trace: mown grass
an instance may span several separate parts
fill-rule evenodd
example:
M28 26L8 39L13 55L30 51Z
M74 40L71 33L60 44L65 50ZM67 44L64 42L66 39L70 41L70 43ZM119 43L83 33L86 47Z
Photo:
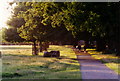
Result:
M88 50L88 54L89 52L92 56L93 57L97 59L98 59L108 67L113 70L118 74L120 74L120 71L118 66L120 65L120 59L116 56L114 55L116 54L105 54L101 52L96 51L93 49L86 49Z
M3 70L2 75L3 79L9 79L7 78L18 79L81 79L81 76L79 68L80 68L79 64L77 60L75 60L76 56L73 50L68 46L59 46L51 45L48 51L55 50L59 50L61 55L61 57L60 58L44 57L43 58L43 53L39 53L41 54L38 56L32 56L31 53L32 53L31 46L19 46L14 49L15 48L13 45L13 48L8 46L2 48L3 52L2 54L3 62Z

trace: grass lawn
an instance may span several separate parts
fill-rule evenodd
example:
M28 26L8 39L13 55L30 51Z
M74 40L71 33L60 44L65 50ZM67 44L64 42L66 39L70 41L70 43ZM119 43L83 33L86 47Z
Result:
M89 52L92 56L93 57L97 59L98 59L108 67L113 70L118 74L120 74L120 71L118 66L120 65L120 59L116 56L113 54L102 54L102 52L98 52L93 49L86 49L88 50L88 54Z
M2 47L2 59L3 65L2 69L3 69L2 75L3 79L9 79L7 78L18 79L81 79L80 66L77 60L75 60L76 56L73 50L68 46L62 46L50 45L50 49L49 47L48 51L55 50L59 50L61 55L61 57L60 58L44 57L43 58L43 53L40 53L39 56L33 56L31 55L32 51L31 49L32 47L28 45L24 46L20 45L22 46L8 46Z

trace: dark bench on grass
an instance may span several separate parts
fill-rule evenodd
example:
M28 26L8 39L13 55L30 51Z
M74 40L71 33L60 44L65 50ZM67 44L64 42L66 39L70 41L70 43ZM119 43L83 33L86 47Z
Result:
M60 51L51 51L49 52L44 52L44 57L60 57Z

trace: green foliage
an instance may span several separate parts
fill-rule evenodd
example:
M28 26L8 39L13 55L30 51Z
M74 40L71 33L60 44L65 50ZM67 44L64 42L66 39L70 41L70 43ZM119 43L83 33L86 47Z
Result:
M118 14L117 10L119 5L117 4L119 3L90 3L72 2L64 2L58 3L54 2L48 3L50 2L42 2L44 3L38 2L20 2L22 3L18 3L18 5L14 10L14 15L19 16L19 17L24 19L25 20L25 24L22 25L21 29L19 29L19 31L24 29L29 31L23 33L23 37L24 39L24 35L28 34L29 36L28 32L31 32L35 28L41 24L44 26L45 25L55 27L65 26L67 30L72 31L72 34L75 35L79 32L84 31L90 32L92 35L93 36L101 36L103 37L107 35L108 36L115 34L111 32L115 32L112 26L114 26L115 23L118 24ZM35 38L36 38L34 34L32 37ZM29 27L31 28L26 28ZM22 38L22 33L21 36ZM114 13L115 12L117 13ZM110 31L107 31L108 30ZM40 31L39 32L40 34Z
M62 3L43 3L44 6L42 6L43 8L42 7L43 11L43 15L44 19L42 22L45 24L48 24L46 23L51 22L52 27L61 26L63 23L67 29L67 30L71 31L70 30L74 33L72 34L75 35L75 33L79 31L79 32L83 31L87 31L91 33L93 33L93 35L97 35L97 33L98 33L102 30L100 29L101 27L100 23L98 23L98 20L100 16L96 13L90 10L87 10L86 7L87 4L86 3L68 2L64 2Z
M120 35L119 30L120 32L119 23L119 3L108 3L110 2L104 3L91 3L73 2L63 2L59 3L53 2L20 2L14 10L14 13L12 22L17 21L23 21L20 23L13 23L12 26L16 26L20 36L21 37L27 40L49 41L54 40L60 40L65 33L69 34L64 37L64 38L68 38L72 39L74 35L74 38L75 36L76 40L83 39L84 36L84 40L88 39L88 40L93 37L94 37L95 40L104 39L103 41L107 42L109 44L115 43L119 43L120 42L119 37L120 39ZM114 44L115 46L116 47L118 51L119 44L118 46ZM60 34L61 31L65 31L61 33ZM84 35L83 35L80 33L84 33Z
M21 38L17 32L17 29L13 28L9 28L9 29L6 28L1 31L3 31L2 36L3 39L9 42L23 42L25 40Z
M43 10L44 12L48 11L44 9L46 8L44 7L47 7L47 5L45 6L45 4L49 4L50 5L53 3L46 3L34 2L36 3L32 2L20 2L22 3L18 3L14 10L13 16L9 22L8 20L8 25L13 27L16 28L17 28L17 32L18 32L20 37L30 41L36 40L41 41L60 41L60 40L62 41L67 39L67 37L70 41L73 37L72 34L66 30L65 26L63 25L60 27L56 28L52 28L51 24L49 23L46 24L48 25L44 25L42 22L44 21L45 14L43 14ZM60 36L64 36L64 39L61 40L62 37ZM53 12L52 10L51 12ZM18 23L19 22L21 23Z
M17 7L16 7L14 11L15 11L14 15L20 14L18 15L21 19L22 17L25 21L25 24L23 24L20 30L24 30L23 29L26 28L25 30L29 30L28 31L27 33L25 31L23 36L24 38L24 35L28 34L29 36L28 32L30 32L35 28L41 24L43 23L43 24L48 26L51 25L53 27L59 27L64 25L67 29L67 30L72 31L75 36L76 32L86 31L90 32L93 36L99 35L100 36L104 36L108 33L107 32L106 30L108 26L105 26L112 24L111 21L114 25L115 20L114 16L118 17L112 12L114 10L115 12L114 8L118 6L117 4L118 3L90 3L72 2L64 2L60 3L50 2L52 3L46 2L42 2L44 3L38 2L26 2L22 3L19 3ZM36 38L34 35L31 37ZM27 28L28 27L29 27L31 28ZM116 4L117 6L115 6ZM40 34L40 31L39 32Z
M67 30L71 30L73 33L73 35L77 34L78 32L85 31L89 32L93 35L91 36L98 36L102 37L110 35L111 36L110 34L115 34L111 32L115 32L114 29L115 31L114 27L116 27L117 29L119 17L117 16L119 15L118 11L119 7L119 3L89 3L73 2L63 2L61 3L42 3L42 6L39 6L39 5L35 8L41 9L39 10L43 12L44 21L43 19L42 23L46 24L51 23L52 27L62 26L60 25L64 24L67 29Z

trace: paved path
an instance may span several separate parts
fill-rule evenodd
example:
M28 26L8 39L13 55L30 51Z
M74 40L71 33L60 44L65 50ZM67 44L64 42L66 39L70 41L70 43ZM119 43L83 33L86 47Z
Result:
M106 80L108 79L116 79L118 80L112 80L114 81L119 81L118 78L118 75L112 70L107 67L99 61L93 58L93 56L92 58L90 54L86 53L80 53L80 55L77 55L77 58L81 66L80 68L82 75L82 77L83 81L88 81L83 79L99 79L97 80L103 81L103 80L99 80L101 79L107 79L104 81L111 81L111 80ZM93 80L92 80L90 81L95 81Z

